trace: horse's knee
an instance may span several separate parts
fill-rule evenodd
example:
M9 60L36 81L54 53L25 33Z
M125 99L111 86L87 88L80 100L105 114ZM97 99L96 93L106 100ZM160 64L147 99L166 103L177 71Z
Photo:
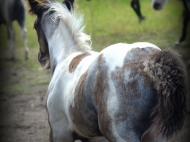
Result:
M24 28L22 28L22 34L23 38L27 38L27 30L24 26Z
M15 38L15 33L12 27L7 27L7 36L8 40L13 40L14 42Z

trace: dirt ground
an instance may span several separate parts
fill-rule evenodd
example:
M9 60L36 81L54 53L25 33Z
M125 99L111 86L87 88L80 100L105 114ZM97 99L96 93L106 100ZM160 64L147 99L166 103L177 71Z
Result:
M31 56L29 61L26 61L21 57L14 61L9 61L7 57L8 55L7 53L3 56L0 57L0 142L48 142L49 132L49 128L47 115L45 105L47 95L46 94L51 74L47 71L41 71L34 66L39 66L37 59L37 49L31 49L32 56ZM190 116L190 98L188 94L188 113L183 127L181 132L172 138L169 142L190 142L190 122L189 124ZM190 58L189 54L186 54L182 57L187 65L187 59ZM23 54L21 49L19 49L19 55ZM190 69L188 66L188 73L190 73ZM181 52L183 53L188 53L189 51Z

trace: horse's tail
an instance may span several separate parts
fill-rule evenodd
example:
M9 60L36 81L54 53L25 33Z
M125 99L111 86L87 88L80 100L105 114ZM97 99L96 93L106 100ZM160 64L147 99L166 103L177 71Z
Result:
M145 68L144 70L148 75L151 79L157 92L157 103L153 109L151 115L152 119L153 117L152 128L155 130L163 136L166 137L170 136L174 133L178 131L182 128L184 122L186 110L186 71L185 67L178 54L175 53L167 50L163 50L153 54L148 57L145 63Z

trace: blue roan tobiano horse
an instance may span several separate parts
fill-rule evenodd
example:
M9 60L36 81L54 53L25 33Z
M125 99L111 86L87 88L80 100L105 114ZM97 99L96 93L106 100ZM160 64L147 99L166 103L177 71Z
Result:
M54 0L50 1L46 0L28 0L30 5L30 13L37 15L34 27L38 36L38 40L40 48L38 59L44 69L51 69L52 77L48 90L47 109L51 131L50 138L50 142L73 142L77 139L86 142L166 142L173 134L181 129L185 118L186 106L186 78L185 67L177 54L166 50L162 50L153 44L145 42L139 42L131 44L123 43L115 44L105 48L100 52L96 52L91 49L91 44L90 36L83 32L84 28L82 25L83 17L75 9L74 5L74 0L65 0L62 4Z
M8 40L10 48L10 60L15 59L15 32L13 28L12 23L15 19L16 20L21 28L22 32L23 39L24 41L24 45L25 59L28 59L28 54L29 50L27 44L27 30L25 26L25 10L24 1L22 0L0 0L0 25L3 24L6 26L8 35Z

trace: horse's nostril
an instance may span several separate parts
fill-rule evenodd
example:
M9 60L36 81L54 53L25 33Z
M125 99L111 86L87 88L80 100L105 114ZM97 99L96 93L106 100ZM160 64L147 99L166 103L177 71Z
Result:
M159 10L160 8L160 3L157 3L157 2L153 4L153 8L156 10Z

